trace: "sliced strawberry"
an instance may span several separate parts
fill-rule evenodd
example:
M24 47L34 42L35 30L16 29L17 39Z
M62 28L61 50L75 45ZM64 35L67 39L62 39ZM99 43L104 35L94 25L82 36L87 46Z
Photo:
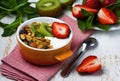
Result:
M82 5L78 4L73 7L72 8L72 15L77 18L83 18L84 17L81 12L81 9L83 9L89 12L93 13L97 13L99 11L97 9L93 9L86 6L87 5Z
M105 7L116 2L116 0L104 0L102 4L102 7Z
M89 56L85 58L82 62L77 68L77 70L76 68L77 72L82 73L93 73L101 69L101 65L100 62L99 62L97 57L95 56Z
M72 7L72 15L77 18L83 18L83 16L81 12L81 5L74 5L76 6Z
M101 8L101 4L100 0L86 0L85 3L86 6L94 9L100 9Z
M117 20L117 17L114 13L114 12L109 9L105 8L101 8L98 13L97 16L98 14L98 19L101 24L115 24Z
M68 37L70 33L70 29L68 25L64 23L54 22L53 21L52 28L52 32L54 36L58 38L63 38L61 39L66 38Z

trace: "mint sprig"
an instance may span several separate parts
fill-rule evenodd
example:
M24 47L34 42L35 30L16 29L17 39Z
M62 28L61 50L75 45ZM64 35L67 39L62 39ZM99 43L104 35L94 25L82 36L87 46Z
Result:
M6 24L0 21L0 27L4 29L4 31L2 35L4 37L11 36L16 30L19 25L24 21L26 20L24 18L26 17L28 19L39 16L36 11L36 9L30 6L31 4L31 3L27 1L29 0L0 0L0 20L4 18L5 16L9 16L12 15L16 16L16 18L12 23L8 24Z

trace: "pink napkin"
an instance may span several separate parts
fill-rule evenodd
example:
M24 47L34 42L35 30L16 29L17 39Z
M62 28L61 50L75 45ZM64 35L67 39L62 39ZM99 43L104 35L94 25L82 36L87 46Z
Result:
M5 75L8 78L13 79L19 81L46 81L50 80L61 67L62 65L62 63L59 63L55 65L47 66L36 66L29 63L22 58L18 49L18 48L17 44L16 47L14 49L9 55L2 59L2 63L3 62L0 66L0 70L1 74ZM77 22L69 17L69 16L66 15L64 16L60 19L66 22L72 27L73 31L73 35L72 48L71 48L73 51L74 53L75 51L78 47L78 46L82 44L82 42L90 36L94 31L95 30L91 30L89 31L83 32L78 28L77 23Z

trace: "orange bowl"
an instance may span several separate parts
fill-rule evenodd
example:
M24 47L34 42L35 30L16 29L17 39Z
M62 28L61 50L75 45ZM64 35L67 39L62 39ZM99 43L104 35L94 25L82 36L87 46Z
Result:
M55 22L66 23L63 21L55 18L47 17L36 17L38 18L34 18L26 21L19 26L17 30L17 36L16 36L17 38L19 49L23 58L29 62L36 65L50 65L55 64L59 62L63 61L72 55L72 52L70 48L71 48L71 45L73 34L71 27L68 25L70 28L71 32L68 38L64 39L61 39L55 38L55 40L53 40L52 45L53 43L53 48L49 49L41 49L32 47L27 45L28 44L23 43L22 39L21 41L19 34L20 36L20 31L27 25L29 25L34 22L42 22L51 23Z

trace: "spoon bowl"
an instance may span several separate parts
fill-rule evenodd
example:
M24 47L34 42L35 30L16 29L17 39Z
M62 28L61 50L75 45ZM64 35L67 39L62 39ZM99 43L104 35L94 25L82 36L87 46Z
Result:
M98 42L95 38L91 37L92 38L89 38L82 43L85 43L87 45L86 48L86 49L90 50L88 49L93 49L97 47L98 43Z
M63 68L61 74L61 76L66 77L69 75L72 69L76 64L78 61L82 56L86 50L93 49L96 47L97 47L98 43L96 39L91 37L92 38L89 38L83 42L82 46L82 50L80 45L80 47L79 47L75 53L76 54L72 54L74 55L69 59L66 61L66 63Z

